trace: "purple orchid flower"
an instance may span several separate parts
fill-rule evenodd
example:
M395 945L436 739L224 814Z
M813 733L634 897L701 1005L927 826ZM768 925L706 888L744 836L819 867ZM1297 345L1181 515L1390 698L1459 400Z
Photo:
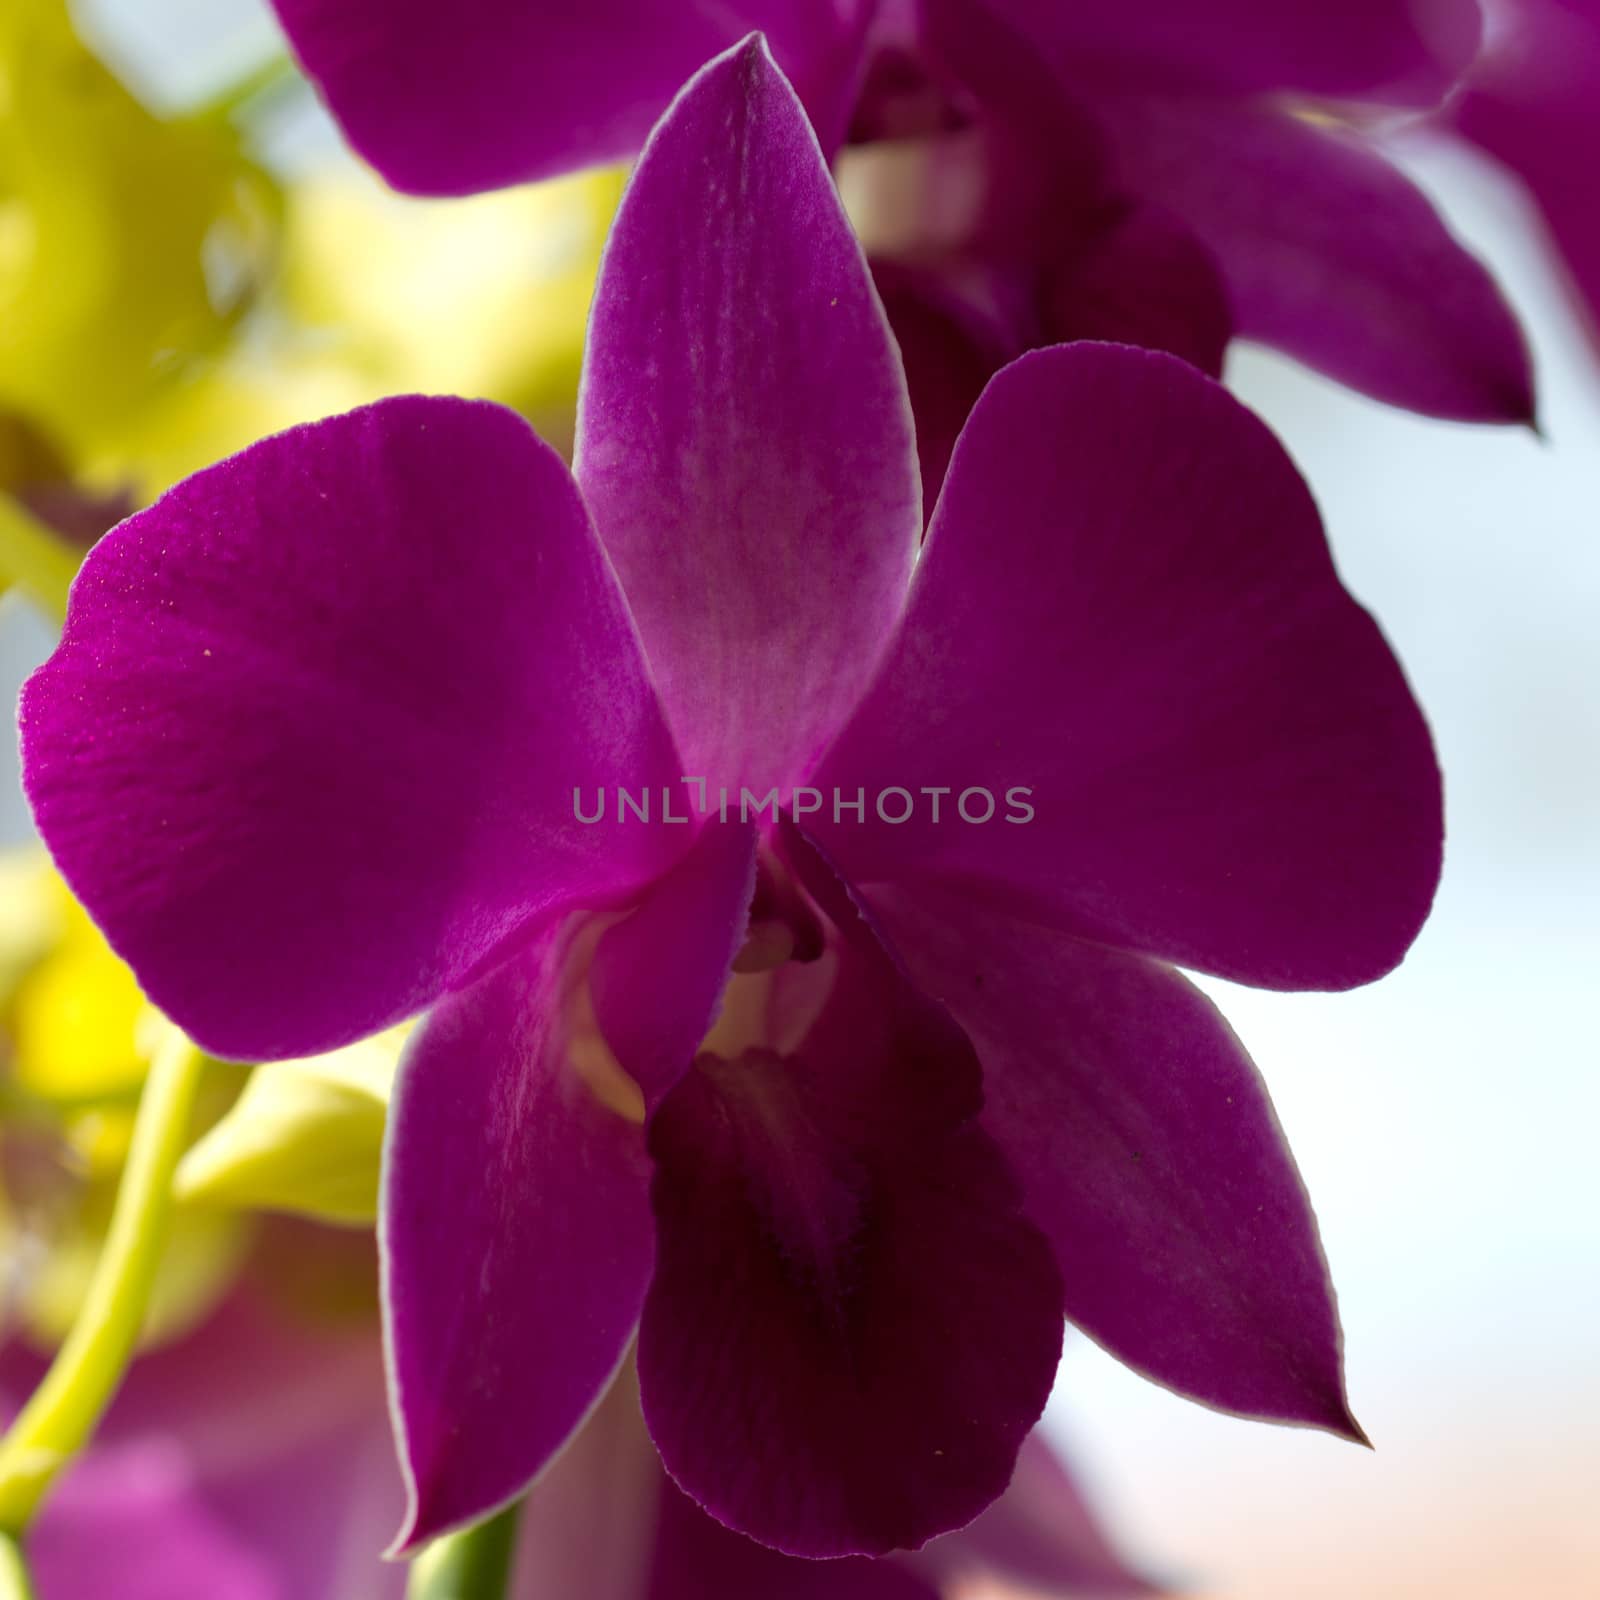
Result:
M1592 340L1600 347L1600 207L1595 204L1593 166L1600 149L1600 4L1593 0L1497 0L1486 50L1466 81L1463 93L1447 105L1441 120L1504 164L1523 182L1543 218L1569 276Z
M1199 10L1172 0L809 0L749 0L734 6L663 4L582 8L517 0L473 0L469 17L428 0L274 0L291 42L356 147L398 188L459 194L631 153L686 71L745 28L766 27L778 60L801 87L830 155L844 136L888 147L890 234L867 242L894 272L882 286L910 369L932 490L971 401L994 370L1027 349L1085 337L1167 348L1216 375L1234 335L1270 344L1374 398L1426 414L1471 422L1527 423L1535 409L1528 355L1517 321L1485 268L1455 240L1425 195L1380 155L1359 124L1434 107L1473 59L1481 28L1477 2L1221 0Z
M404 1568L377 1559L382 1537L398 1512L402 1490L389 1447L381 1362L370 1321L318 1320L289 1312L258 1284L241 1286L203 1326L135 1362L92 1448L68 1471L27 1540L40 1600L385 1600L398 1600L405 1586ZM14 1342L0 1357L0 1403L8 1408L34 1385L43 1368L39 1356Z
M470 1521L520 1492L583 1421L637 1333L643 1411L667 1472L717 1520L793 1555L881 1554L966 1524L1001 1493L1053 1379L1064 1313L1136 1368L1212 1406L1359 1435L1343 1394L1337 1316L1311 1210L1257 1074L1225 1023L1170 962L1282 989L1359 985L1398 963L1426 915L1441 863L1440 785L1425 724L1378 629L1338 584L1310 494L1269 432L1209 379L1167 355L1090 344L1032 353L993 380L960 439L925 545L906 382L878 299L800 102L754 39L703 69L652 135L617 216L592 311L573 473L513 415L487 403L405 397L286 433L191 478L97 544L74 587L61 646L25 687L20 713L26 792L62 871L154 999L212 1053L243 1059L306 1056L430 1008L403 1061L389 1123L380 1229L392 1398L411 1495L402 1546Z

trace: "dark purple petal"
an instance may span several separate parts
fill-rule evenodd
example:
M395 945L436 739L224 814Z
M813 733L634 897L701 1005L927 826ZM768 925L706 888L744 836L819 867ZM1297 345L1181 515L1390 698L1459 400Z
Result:
M1575 0L1518 0L1506 9L1505 22L1492 49L1471 76L1466 91L1451 104L1451 119L1458 130L1508 167L1523 181L1542 215L1584 307L1591 337L1600 345L1600 204L1596 203L1594 155L1600 150L1600 6Z
M1396 104L1429 104L1437 100L1475 53L1480 24L1476 0L1441 0L1425 7L1406 0L1214 0L1199 8L1189 0L939 0L930 0L931 11L978 8L1009 24L1074 75L1168 88L1199 85L1239 91L1290 90L1330 97L1369 97Z
M1317 1426L1360 1440L1344 1394L1340 1330L1327 1268L1309 1202L1258 1073L1213 1004L1181 976L1162 964L1104 949L1009 916L983 911L957 891L873 891L870 904L915 977L968 1031L984 1065L985 1124L1023 1179L1030 1213L1056 1247L1069 1317L1127 1364L1187 1396L1241 1415Z
M588 976L597 1025L608 1046L645 1093L647 1104L653 1106L688 1069L714 1021L734 958L743 944L756 877L754 827L733 821L709 821L686 858L653 886L637 910L602 935Z
M1532 378L1526 346L1514 314L1484 266L1452 237L1430 202L1411 182L1356 137L1276 109L1221 101L1150 96L1110 98L1096 103L1115 143L1121 180L1129 190L1157 200L1184 221L1220 264L1240 335L1271 344L1373 397L1430 415L1475 422L1529 422L1533 413Z
M1343 987L1371 980L1396 965L1422 924L1438 878L1442 829L1439 781L1427 729L1381 633L1339 585L1310 495L1287 457L1262 424L1214 383L1169 356L1089 343L1029 354L993 380L957 445L902 631L877 682L813 781L821 789L910 790L918 805L909 822L885 825L868 798L865 823L821 811L816 836L851 882L957 879L1081 936L1269 987ZM941 821L932 821L932 787L943 787Z
M292 46L356 149L396 188L416 193L453 195L494 188L631 156L684 81L708 59L754 29L763 29L829 144L842 132L859 66L860 37L871 9L863 0L742 0L715 5L674 0L587 0L579 7L556 0L471 0L445 7L428 0L272 0Z
M919 1576L891 1560L857 1558L810 1560L780 1553L721 1525L669 1482L662 1483L656 1551L646 1600L736 1600L896 1600L940 1600L939 1591Z
M1108 1540L1064 1463L1046 1443L1042 1429L1036 1429L1021 1448L1013 1481L1005 1494L965 1529L932 1542L917 1559L917 1566L939 1575L946 1589L962 1580L990 1578L1054 1596L1153 1596L1161 1591L1129 1567Z
M938 1600L938 1591L894 1564L856 1559L818 1562L782 1555L716 1523L668 1481L643 1423L635 1365L629 1361L577 1436L530 1491L522 1511L518 1561L509 1592L510 1600L549 1600L572 1595L587 1600Z
M726 1057L705 1053L658 1110L651 1127L658 1257L640 1329L639 1362L645 1413L669 1474L718 1521L793 1555L828 1557L912 1547L968 1521L1006 1488L1018 1448L1046 1399L1060 1349L1060 1286L1044 1243L1018 1213L1016 1189L996 1149L974 1124L981 1103L977 1063L960 1032L907 986L857 922L834 948L833 989L799 1044L782 1053L756 1044Z
M511 412L484 403L405 397L281 434L189 479L98 543L74 585L61 646L24 688L20 711L24 781L39 826L65 876L155 1002L211 1052L251 1060L305 1055L340 1045L416 1012L463 978L528 918L572 902L624 895L671 861L686 829L639 828L619 837L575 820L574 789L676 781L679 768L619 593L563 463Z
M887 262L874 264L874 275L903 358L915 420L925 514L931 514L957 437L988 380L1015 353L1001 333L933 273L921 273Z
M1064 259L1048 264L1042 296L1041 315L1046 343L1097 340L1171 352L1214 377L1220 376L1234 325L1227 290L1212 254L1182 222L1155 205L1132 206L1081 241Z
M570 934L557 931L436 1008L406 1050L391 1107L380 1223L391 1387L412 1504L398 1543L402 1549L480 1516L520 1492L574 1431L610 1381L632 1336L650 1273L652 1239L638 1092L602 1051L584 1047L580 955Z
M621 205L597 286L580 412L575 470L630 601L690 775L758 792L799 777L861 692L899 610L920 529L917 464L903 372L877 296L801 107L758 41L749 41L699 74L655 132Z

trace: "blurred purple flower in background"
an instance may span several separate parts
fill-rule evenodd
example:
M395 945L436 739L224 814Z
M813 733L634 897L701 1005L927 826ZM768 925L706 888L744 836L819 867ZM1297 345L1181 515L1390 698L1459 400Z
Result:
M1375 398L1431 415L1474 422L1527 423L1534 417L1533 381L1519 325L1487 271L1453 237L1427 198L1379 152L1375 132L1435 108L1475 56L1481 25L1477 0L1271 3L1237 0L1197 7L1161 0L1061 4L1059 0L753 0L733 6L588 7L486 0L446 8L431 0L274 0L291 42L355 146L399 189L463 193L632 153L686 70L745 28L766 28L777 60L800 86L830 157L848 139L868 172L867 241L908 366L931 500L966 412L991 373L1026 349L1083 337L1167 348L1216 375L1234 335L1269 343Z
M62 644L23 695L25 784L62 871L156 1002L210 1051L246 1059L310 1055L432 1007L406 1055L389 1124L382 1226L390 1373L411 1497L406 1544L473 1520L520 1492L584 1420L637 1335L643 1412L668 1473L718 1520L795 1555L880 1554L964 1525L1000 1494L1052 1382L1064 1312L1131 1365L1213 1406L1358 1435L1343 1394L1337 1318L1311 1211L1258 1076L1224 1022L1170 962L1273 988L1349 987L1390 970L1425 918L1440 866L1440 791L1426 728L1380 632L1338 584L1307 489L1263 426L1196 370L1166 355L1093 344L1032 354L994 379L958 443L925 546L905 379L872 285L799 102L753 40L705 68L658 127L618 214L591 317L574 475L511 414L480 402L403 398L281 435L189 480L98 544L75 587ZM573 792L683 790L683 774L753 791L1033 791L1029 825L820 813L801 822L584 825Z
M395 1600L405 1588L405 1569L379 1560L377 1552L402 1503L389 1443L380 1354L372 1319L292 1307L258 1277L242 1285L198 1329L135 1362L95 1444L69 1471L30 1535L28 1548L41 1600ZM14 1340L0 1357L0 1402L8 1411L38 1382L43 1360ZM344 1258L330 1264L347 1283L356 1239L323 1234L314 1251ZM310 1234L296 1230L296 1275L304 1284ZM370 1242L362 1253L370 1280Z

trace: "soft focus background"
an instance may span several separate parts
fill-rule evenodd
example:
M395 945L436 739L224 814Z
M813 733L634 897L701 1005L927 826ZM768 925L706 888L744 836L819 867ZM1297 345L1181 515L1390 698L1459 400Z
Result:
M1439 150L1417 149L1409 163L1465 236L1492 262L1524 315L1537 353L1544 436L1426 422L1376 406L1255 351L1234 357L1231 381L1282 435L1317 491L1346 581L1387 628L1431 717L1448 778L1450 838L1445 884L1433 920L1401 971L1374 989L1343 996L1271 996L1210 984L1266 1075L1318 1209L1342 1300L1354 1408L1377 1446L1372 1454L1329 1438L1210 1415L1130 1375L1079 1337L1071 1342L1051 1415L1116 1529L1153 1570L1212 1600L1319 1597L1579 1600L1600 1594L1600 1372L1600 1162L1594 1153L1600 1114L1600 518L1600 355L1583 341L1516 194L1490 171ZM274 29L255 0L95 0L78 15L107 58L158 107L192 103L229 82L275 47ZM266 140L274 162L305 173L344 160L306 97L292 89L276 101ZM8 698L51 641L44 625L15 599L0 608L0 685ZM434 339L470 313L477 289L441 270L427 315ZM11 748L0 771L0 839L26 834Z

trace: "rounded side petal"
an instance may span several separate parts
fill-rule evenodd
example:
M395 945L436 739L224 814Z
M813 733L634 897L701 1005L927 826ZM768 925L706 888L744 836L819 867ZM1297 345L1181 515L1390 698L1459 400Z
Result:
M1113 346L1075 345L1026 355L993 380L957 445L903 627L871 692L813 781L820 788L911 791L916 809L902 824L817 815L818 840L853 883L954 879L1082 936L1269 988L1338 988L1373 980L1399 962L1426 917L1441 868L1442 808L1439 776L1425 722L1379 629L1339 584L1308 489L1269 431L1220 387L1174 357Z
M757 39L716 60L690 83L653 135L621 204L597 285L581 396L575 471L635 615L689 774L758 793L799 778L861 693L901 607L920 530L919 477L905 376L879 300L802 106Z
M281 434L187 480L98 543L74 586L61 645L24 688L20 711L24 783L39 827L65 877L157 1005L215 1054L246 1059L306 1056L342 1045L417 1011L458 981L531 916L588 895L592 902L645 882L681 842L675 830L645 829L607 840L577 820L574 789L675 779L679 769L627 614L566 467L513 413L484 403L405 397Z
M496 188L632 156L682 83L707 60L752 30L764 28L826 138L841 131L858 64L860 37L871 8L862 0L746 0L714 5L676 0L586 0L582 6L538 0L472 0L450 7L423 0L272 0L290 42L353 146L397 189L420 194L455 195Z

